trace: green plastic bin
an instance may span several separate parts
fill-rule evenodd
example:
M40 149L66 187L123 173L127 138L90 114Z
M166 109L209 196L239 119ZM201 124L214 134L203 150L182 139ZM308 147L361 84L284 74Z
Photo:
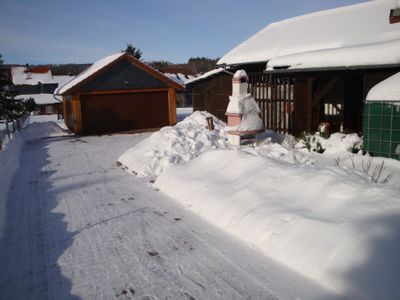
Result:
M399 101L387 102L382 102L378 101L374 102L365 102L363 118L363 148L373 156L379 156L392 158L400 160L399 153L395 152L400 150L400 99Z

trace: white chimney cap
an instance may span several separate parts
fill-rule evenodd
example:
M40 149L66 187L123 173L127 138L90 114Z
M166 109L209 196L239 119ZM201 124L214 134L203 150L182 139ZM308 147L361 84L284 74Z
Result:
M248 81L248 77L246 71L244 70L240 70L236 71L233 77L232 81L237 82L246 82Z

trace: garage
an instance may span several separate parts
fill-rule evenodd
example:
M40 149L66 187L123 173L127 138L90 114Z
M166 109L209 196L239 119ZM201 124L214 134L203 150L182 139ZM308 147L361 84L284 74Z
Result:
M180 84L172 80L156 70L126 53L119 53L102 59L98 61L71 81L56 90L55 94L63 96L64 120L67 127L76 134L99 134L126 131L157 129L161 127L176 124L176 91L184 89Z
M96 134L104 132L135 130L141 129L158 128L169 125L168 102L168 93L164 92L143 92L141 93L118 94L104 95L82 95L82 109L84 134Z

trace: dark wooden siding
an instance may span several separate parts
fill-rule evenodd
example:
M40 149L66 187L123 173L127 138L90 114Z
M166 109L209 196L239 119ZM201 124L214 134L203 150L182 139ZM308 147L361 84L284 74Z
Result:
M80 89L81 93L96 91L115 90L144 89L167 88L168 87L164 82L138 67L127 61L124 60L112 66L107 71L100 74L85 84Z
M117 94L97 95L82 95L81 100L83 120L83 134L95 134L111 132L161 127L169 125L168 96L168 92L148 92L144 93Z
M226 73L222 73L207 79L195 83L190 86L190 92L192 95L192 102L194 111L200 110L201 111L205 110L212 114L221 120L226 121L225 113L229 102L229 97L232 92L232 75Z

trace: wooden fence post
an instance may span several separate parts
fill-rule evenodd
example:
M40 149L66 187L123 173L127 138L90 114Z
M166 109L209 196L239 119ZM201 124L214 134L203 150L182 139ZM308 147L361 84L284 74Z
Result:
M8 137L9 139L10 137L10 132L8 124L8 119L6 119L6 129Z

